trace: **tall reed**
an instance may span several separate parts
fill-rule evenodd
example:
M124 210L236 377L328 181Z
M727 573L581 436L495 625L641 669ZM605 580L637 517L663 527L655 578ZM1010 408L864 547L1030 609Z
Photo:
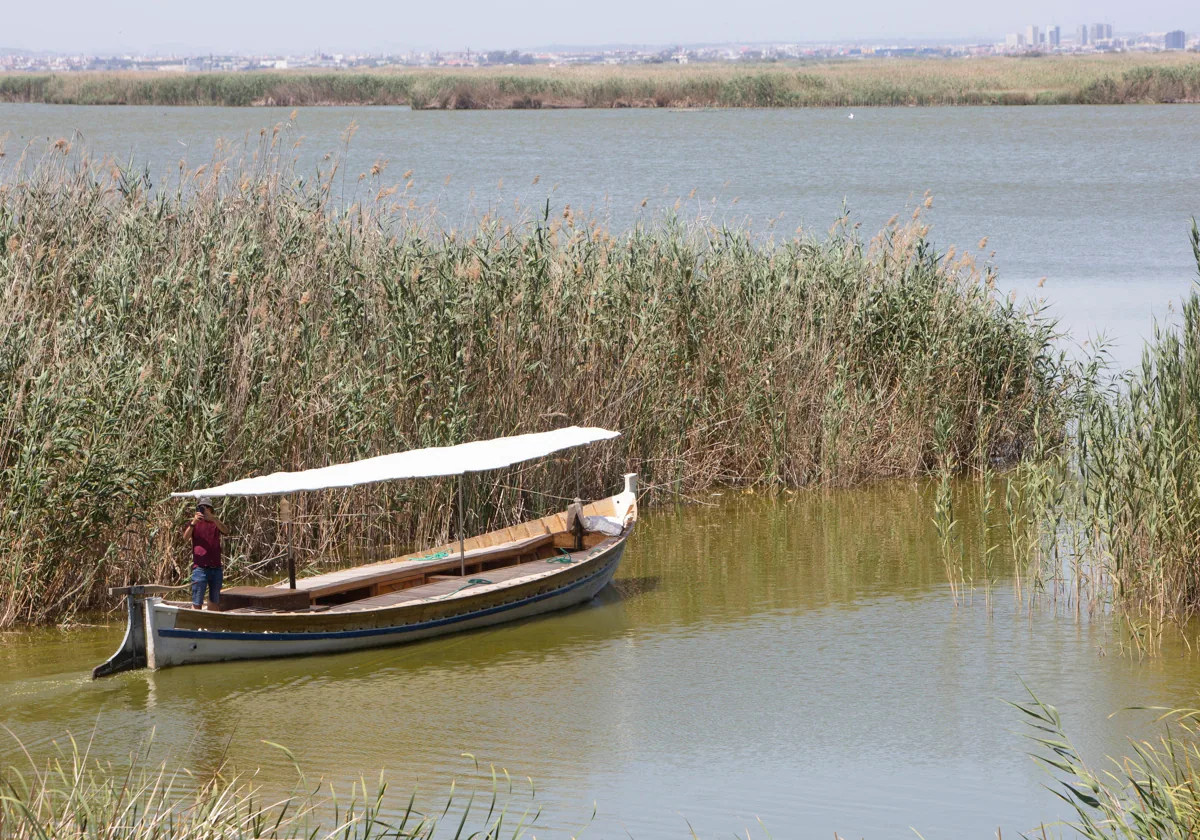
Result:
M991 292L991 273L968 252L951 257L933 249L920 218L864 241L844 219L828 237L765 241L748 232L665 217L617 235L566 208L512 223L487 215L465 233L413 221L403 185L386 186L377 166L344 201L337 160L317 178L302 180L273 154L283 138L267 134L252 154L231 156L152 191L145 175L104 168L62 144L38 168L20 167L0 189L0 538L0 625L57 619L99 603L104 587L132 580L175 580L185 568L178 544L182 508L165 500L168 492L281 469L307 468L380 453L581 423L618 428L624 436L579 458L585 495L613 492L613 475L637 469L651 494L691 494L714 484L845 485L881 477L919 475L947 461L966 467L1019 459L1034 435L1059 423L1062 366L1052 343L1054 323ZM296 544L302 561L336 562L445 539L451 530L450 486L434 481L308 494L298 500ZM574 456L467 481L469 529L501 525L562 503L536 494L575 495ZM221 512L234 526L229 575L276 574L281 555L274 501L228 501Z
M1124 377L1117 387L1085 393L1081 402L1077 444L1084 531L1089 538L1083 549L1100 560L1111 579L1116 599L1150 617L1182 623L1200 613L1200 293L1195 286L1183 303L1181 324L1156 326L1153 339L1147 343L1140 367ZM1200 276L1200 228L1192 221L1191 242Z
M1012 473L1005 505L1018 568L1025 569L1024 590L1036 597L1045 595L1078 611L1117 608L1127 627L1129 641L1144 652L1156 648L1167 625L1183 628L1200 613L1200 286L1194 286L1184 300L1179 324L1158 324L1144 349L1140 367L1113 377L1103 345L1063 378L1070 385L1064 401L1070 416L1066 438L1056 426L1047 446L1035 428L1030 456ZM1191 244L1200 276L1200 227L1192 220Z

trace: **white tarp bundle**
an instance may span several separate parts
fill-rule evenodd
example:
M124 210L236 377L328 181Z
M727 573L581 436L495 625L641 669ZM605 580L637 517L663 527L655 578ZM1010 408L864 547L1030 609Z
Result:
M467 443L454 446L429 448L389 454L353 462L296 472L282 472L240 480L209 488L173 493L174 497L279 495L298 491L345 487L396 479L444 476L502 468L569 448L618 437L620 433L600 428L572 426L548 432L527 434Z

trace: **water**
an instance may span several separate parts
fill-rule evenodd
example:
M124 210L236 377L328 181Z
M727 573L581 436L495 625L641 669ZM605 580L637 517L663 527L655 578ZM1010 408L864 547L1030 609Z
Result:
M1062 814L1017 734L1023 723L1000 699L1022 699L1021 678L1060 708L1071 733L1089 758L1122 751L1126 734L1148 734L1144 716L1116 713L1131 705L1190 703L1200 685L1196 659L1180 649L1145 662L1123 652L1108 623L1045 608L1030 614L1017 608L1009 572L994 591L994 616L988 620L982 589L956 610L947 590L930 515L932 488L926 484L891 483L854 491L804 492L776 501L732 494L711 498L716 505L654 511L638 526L614 587L586 607L526 622L405 647L325 657L134 672L92 683L87 672L119 642L119 627L12 634L0 648L0 719L42 754L53 737L97 731L93 755L120 758L153 726L159 751L208 769L225 754L239 768L263 767L260 781L283 788L293 776L288 760L262 740L288 745L308 772L342 784L386 768L399 804L414 785L431 798L472 767L464 752L536 782L545 825L536 835L565 836L598 809L593 836L688 837L685 819L705 838L759 831L758 818L777 836L908 838L913 825L927 838L987 837L999 824L1011 835ZM958 506L968 532L977 533L978 515L969 488Z
M300 172L314 172L325 154L347 148L341 135L352 122L358 126L347 152L345 192L353 194L358 175L382 159L390 163L378 181L391 185L410 169L421 203L436 203L447 224L461 226L488 209L514 213L513 203L540 209L548 197L556 211L566 204L608 219L616 229L679 206L679 215L750 224L788 236L799 226L825 232L846 203L867 232L877 231L894 213L906 218L930 190L934 199L932 236L940 247L973 248L986 236L1006 289L1048 300L1078 344L1103 331L1116 340L1115 358L1124 367L1139 359L1141 341L1197 275L1187 235L1189 217L1200 213L1200 105L1170 106L882 109L857 110L852 121L843 110L662 112L634 109L587 111L416 112L397 108L316 108L299 110L286 145L303 140L295 152ZM0 105L0 128L10 163L26 148L35 156L61 136L121 162L148 165L160 184L183 162L191 168L212 160L216 139L257 142L261 128L288 123L289 109L102 107Z
M576 829L598 805L592 836L688 837L686 819L705 839L766 825L775 836L842 836L947 838L1023 830L1062 814L1024 750L1017 718L999 699L1022 697L1021 678L1059 706L1076 741L1090 758L1125 751L1124 737L1150 732L1125 706L1191 704L1200 685L1200 666L1184 649L1145 662L1123 652L1109 624L1051 610L1019 610L1006 574L989 620L981 596L956 610L943 581L927 486L890 483L862 490L801 494L779 502L725 495L716 506L654 511L638 529L615 587L584 608L534 621L408 647L331 657L132 673L93 684L87 672L115 648L122 630L109 626L0 635L0 718L41 755L66 731L96 733L95 755L120 758L155 726L158 753L201 768L226 755L241 768L263 767L264 782L285 787L293 771L265 739L291 746L309 774L343 782L385 768L397 791L441 792L472 764L463 752L536 780L548 835ZM885 109L842 111L416 113L400 109L304 109L289 136L301 171L314 171L352 120L359 126L346 154L347 194L376 160L387 159L383 185L413 169L414 193L456 227L489 210L520 214L549 201L602 216L617 230L680 205L680 216L750 224L765 235L827 229L845 201L868 232L934 195L933 235L939 246L973 246L987 235L1005 288L1046 297L1078 342L1103 329L1116 339L1119 363L1135 361L1143 338L1195 277L1186 220L1200 210L1200 105L1113 108ZM7 167L62 136L112 159L150 165L154 178L212 160L216 138L257 139L260 127L289 120L288 110L89 108L0 105Z

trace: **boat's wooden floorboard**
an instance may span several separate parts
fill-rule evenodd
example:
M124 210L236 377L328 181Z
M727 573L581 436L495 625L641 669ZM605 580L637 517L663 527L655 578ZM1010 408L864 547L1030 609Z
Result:
M470 575L466 578L455 576L414 587L331 607L329 612L348 612L392 606L438 597L447 597L460 590L465 594L475 587L467 585L470 580L486 580L492 583L500 583L564 568L566 564L543 560L539 560L486 571L478 575ZM579 562L585 559L588 551L570 554L573 560Z
M423 566L444 564L458 558L455 552L445 556L428 559L420 557L411 557L334 571L297 580L296 589L310 591L348 583L360 583L367 585L374 579L395 573L419 568ZM550 535L541 535L466 551L465 558L469 561L501 553L544 544ZM285 581L275 585L282 588L288 585Z

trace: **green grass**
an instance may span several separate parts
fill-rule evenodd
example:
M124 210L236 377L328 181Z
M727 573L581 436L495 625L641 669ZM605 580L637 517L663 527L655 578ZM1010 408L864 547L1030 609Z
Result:
M0 496L0 626L62 618L101 603L105 587L130 581L176 581L186 568L178 533L184 511L167 493L281 469L301 469L393 451L582 423L618 428L624 437L580 455L583 493L593 497L613 492L615 475L636 469L651 497L693 494L716 484L837 485L1021 458L1035 433L1056 428L1063 382L1050 321L992 293L990 272L973 253L940 254L929 244L919 217L865 242L845 219L827 236L765 241L740 230L651 216L619 236L565 208L513 223L486 217L472 230L453 232L415 221L403 190L364 173L354 205L342 210L338 167L305 182L269 156L282 137L266 136L261 153L181 175L182 183L151 194L138 176L104 170L60 147L41 166L0 186ZM451 531L450 485L431 480L305 495L299 502L296 542L301 562L335 563L444 540ZM562 504L511 487L574 496L573 455L467 482L468 528L500 526ZM274 500L229 501L220 512L232 525L230 576L277 574L282 553Z
M1200 56L1188 53L950 59L873 59L751 64L483 68L469 69L394 69L369 72L268 71L243 73L168 74L142 73L0 74L0 101L67 104L188 105L408 105L421 109L584 107L841 107L922 105L1108 104L1200 101Z

